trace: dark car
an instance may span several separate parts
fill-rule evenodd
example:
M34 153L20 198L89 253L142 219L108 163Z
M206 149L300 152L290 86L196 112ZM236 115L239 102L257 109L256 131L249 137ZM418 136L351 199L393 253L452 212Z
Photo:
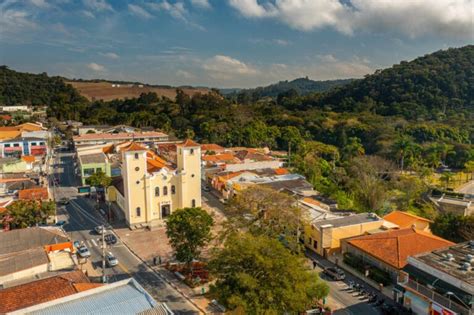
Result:
M108 234L104 236L104 239L107 245L113 245L117 243L117 239L115 235L111 234Z
M334 280L344 280L345 278L345 274L341 269L334 267L329 267L324 269L323 273L329 277Z

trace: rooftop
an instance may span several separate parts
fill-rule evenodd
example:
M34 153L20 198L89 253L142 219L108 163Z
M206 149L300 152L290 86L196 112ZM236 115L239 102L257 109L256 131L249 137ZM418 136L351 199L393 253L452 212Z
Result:
M4 276L12 274L20 271L29 269L38 266L44 265L49 263L49 259L43 247L37 247L32 249L1 255L0 253L0 276ZM0 310L0 314L2 313Z
M393 211L385 216L384 215L384 219L393 223L399 226L401 229L406 228L412 227L416 222L420 222L420 221L428 223L429 223L433 222L431 220L402 211Z
M187 139L181 143L176 144L179 146L186 147L201 147L199 146L201 145L196 142L190 139Z
M105 285L72 295L20 310L14 314L45 314L52 315L56 314L60 315L65 314L77 314L79 309L81 314L137 314L151 309L158 308L162 310L162 314L171 314L164 305L158 303L133 279L126 279Z
M0 232L0 255L12 253L44 246L47 245L62 243L70 241L61 229L53 227L31 227L33 228L18 229L5 232Z
M35 305L78 293L102 285L100 284L92 284L81 270L65 273L60 275L20 285L13 287L0 290L0 313L5 314L3 313L11 312Z
M395 268L400 269L406 265L408 257L452 245L454 244L449 241L433 235L430 233L421 231L411 228L406 229L390 230L385 232L351 238L347 242L353 246L376 258L377 259L386 263Z
M20 190L18 194L18 198L21 200L45 200L49 198L49 193L47 188L45 187L39 187L37 188L32 188Z
M474 271L472 267L467 270L463 270L462 267L463 263L467 263L471 254L474 258L474 245L473 241L450 245L443 248L434 250L430 252L421 254L410 258L410 261L419 261L443 273L455 278L459 281L467 283L474 287ZM469 262L473 265L474 265L474 262ZM470 293L474 295L474 292Z
M312 190L313 186L302 177L301 178L288 180L273 181L273 182L262 184L264 185L278 191L283 190L293 191L298 190Z
M204 154L207 151L212 151L216 152L217 151L221 151L225 150L225 148L219 145L215 144L201 144L201 150Z
M96 153L84 155L79 155L79 158L81 165L88 164L94 164L105 163L107 159L107 158L105 154L101 152L102 153Z
M331 225L334 227L340 227L353 225L360 224L377 221L381 221L381 218L375 214L371 213L359 213L361 214L356 214L342 217L337 219L327 220L322 221L314 223L313 226L319 228L325 225Z
M141 138L157 138L168 137L168 135L164 133L160 132L136 132L132 133L108 133L86 134L82 135L73 137L73 141L98 140L110 140L131 139L129 140L135 139L137 140Z

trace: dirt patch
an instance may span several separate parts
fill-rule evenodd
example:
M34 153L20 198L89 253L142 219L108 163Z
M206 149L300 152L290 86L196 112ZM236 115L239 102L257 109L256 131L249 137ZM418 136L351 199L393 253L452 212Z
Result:
M137 98L143 93L154 92L159 96L164 96L175 100L176 92L176 88L157 87L143 86L131 84L120 84L119 86L108 82L75 82L69 81L65 83L70 84L79 91L81 95L82 95L91 101L99 100L108 101L116 99ZM197 93L208 93L210 89L202 88L181 88L185 93L191 96Z

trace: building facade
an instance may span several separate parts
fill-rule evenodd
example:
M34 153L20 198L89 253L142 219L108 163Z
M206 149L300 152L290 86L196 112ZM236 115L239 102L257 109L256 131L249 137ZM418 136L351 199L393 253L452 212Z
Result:
M177 155L176 164L169 163L141 145L133 143L122 150L122 173L123 187L119 188L114 186L109 188L108 197L110 201L116 202L119 207L123 203L122 209L128 226L151 226L162 223L173 211L180 208L201 206L201 156L199 144L188 140L176 146ZM123 195L119 191L123 189Z

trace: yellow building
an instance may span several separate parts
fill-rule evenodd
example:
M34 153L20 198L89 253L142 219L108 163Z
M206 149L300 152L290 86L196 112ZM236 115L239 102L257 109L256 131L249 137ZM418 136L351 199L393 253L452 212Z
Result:
M333 253L341 250L341 239L362 235L368 232L377 230L383 228L385 221L373 213L362 213L360 214L350 215L348 216L326 220L321 220L307 224L305 227L304 236L305 246L311 250L322 256L327 257Z
M201 207L201 158L200 145L190 140L176 145L176 165L163 159L144 147L136 143L132 143L121 150L122 160L122 182L108 188L108 200L116 202L124 213L126 221L129 226L151 226L159 224L176 209L188 207Z

